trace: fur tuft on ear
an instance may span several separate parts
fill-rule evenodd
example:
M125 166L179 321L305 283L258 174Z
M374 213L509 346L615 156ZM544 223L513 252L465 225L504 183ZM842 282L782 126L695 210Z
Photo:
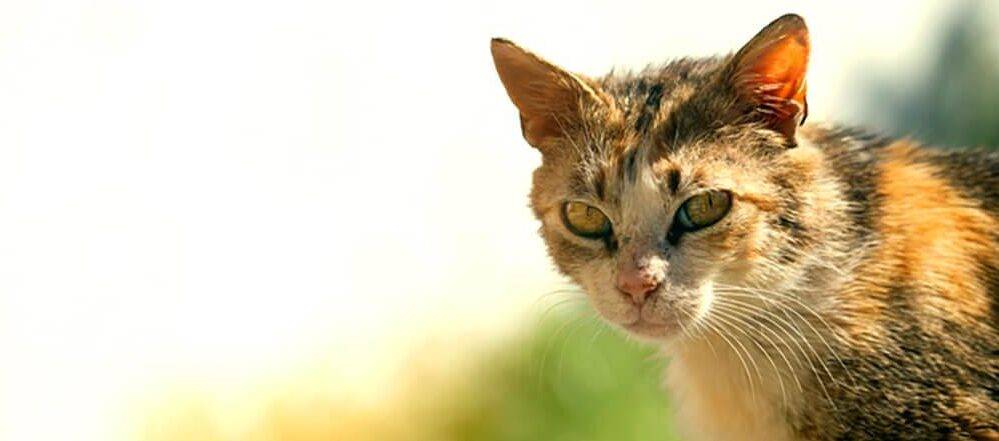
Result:
M803 19L796 14L787 14L770 23L737 52L731 63L728 78L729 83L740 99L749 104L755 116L760 118L772 129L782 134L791 146L795 145L795 133L798 126L803 123L807 115L806 86L805 78L810 48L808 30Z
M522 132L528 143L543 151L543 145L552 138L562 137L567 126L578 122L582 105L584 100L595 99L596 92L580 78L550 63L509 41L501 38L494 38L491 42L491 51L497 72L510 98L520 113Z

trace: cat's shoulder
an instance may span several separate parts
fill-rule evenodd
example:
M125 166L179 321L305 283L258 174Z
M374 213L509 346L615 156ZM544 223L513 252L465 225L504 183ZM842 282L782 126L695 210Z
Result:
M990 211L995 215L999 215L999 152L982 148L943 148L926 145L907 138L895 138L862 128L846 126L815 126L807 128L806 135L813 144L823 152L835 171L852 184L861 185L875 177L894 167L917 167L931 174L936 178L959 191L968 199L979 201L982 207Z

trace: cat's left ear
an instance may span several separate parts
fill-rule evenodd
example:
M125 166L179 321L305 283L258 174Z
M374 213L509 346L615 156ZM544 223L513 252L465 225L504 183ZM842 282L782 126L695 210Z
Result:
M807 115L806 86L805 78L810 48L808 29L803 19L796 14L787 14L769 24L736 53L727 72L727 81L740 100L747 104L755 118L759 118L766 126L782 134L787 140L789 146L795 146L795 130L803 123Z
M565 137L567 128L580 122L582 109L588 104L594 104L602 102L596 91L579 76L564 70L507 40L496 38L491 41L491 50L497 72L510 98L520 112L522 134L528 143L545 153L549 152L549 145L552 140Z

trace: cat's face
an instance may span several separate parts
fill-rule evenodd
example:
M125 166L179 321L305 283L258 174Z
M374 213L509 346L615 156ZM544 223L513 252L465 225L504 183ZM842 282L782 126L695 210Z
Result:
M580 152L571 147L567 155L547 161L535 172L531 204L542 225L541 232L559 269L583 287L601 316L641 336L668 338L709 311L716 290L723 286L768 285L783 276L774 272L782 241L786 236L780 224L784 199L772 173L783 168L778 140L768 136L752 137L742 133L718 134L697 139L679 139L672 145L668 138L650 137L619 143L607 137L583 137L566 141L579 146ZM767 148L778 153L766 155Z
M800 227L793 218L795 198L786 193L795 186L793 164L786 159L795 141L795 130L804 115L804 65L807 59L807 33L799 17L785 17L771 24L733 57L698 61L680 61L639 75L591 80L566 72L508 42L495 39L492 50L501 79L520 112L524 138L542 152L543 162L534 175L531 203L550 253L559 269L582 287L603 318L640 336L668 340L710 312L717 292L745 286L771 286L789 281L795 271L788 229Z

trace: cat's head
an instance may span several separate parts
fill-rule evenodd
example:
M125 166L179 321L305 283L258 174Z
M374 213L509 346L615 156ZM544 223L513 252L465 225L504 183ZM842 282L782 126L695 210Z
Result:
M806 228L798 216L801 200L793 193L807 174L795 169L805 162L787 160L796 150L796 133L806 114L804 77L809 50L808 33L802 18L789 14L771 23L732 56L695 60L680 60L636 74L612 75L596 80L566 71L503 39L492 40L492 53L500 79L519 111L523 138L542 153L542 164L535 172L530 204L543 225L541 231L557 267L585 289L592 303L605 319L643 337L666 339L710 310L717 290L749 286L772 286L791 282L803 268L796 255L801 246L792 230Z

